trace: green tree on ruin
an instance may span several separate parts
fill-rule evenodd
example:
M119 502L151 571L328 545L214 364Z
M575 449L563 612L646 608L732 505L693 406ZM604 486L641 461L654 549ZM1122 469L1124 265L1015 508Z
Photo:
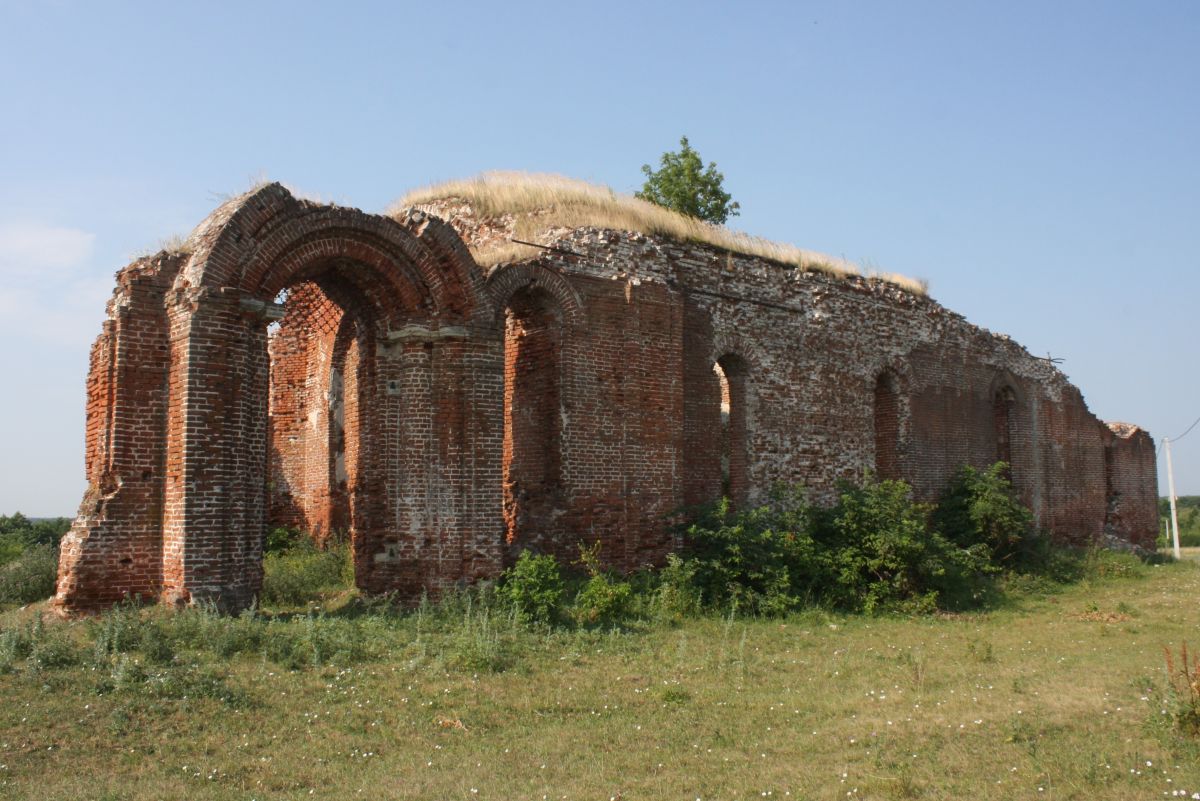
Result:
M641 168L646 180L636 197L713 224L724 224L729 217L738 215L740 206L723 187L724 175L717 170L715 162L710 162L705 170L701 157L683 136L680 141L681 149L677 152L667 151L661 157L658 171L645 164Z

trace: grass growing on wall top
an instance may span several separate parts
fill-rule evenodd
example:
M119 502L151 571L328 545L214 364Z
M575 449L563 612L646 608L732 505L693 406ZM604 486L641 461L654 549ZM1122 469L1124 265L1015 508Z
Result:
M517 238L532 238L552 228L596 227L662 236L686 242L698 242L741 254L760 257L802 269L842 276L863 274L861 269L848 261L703 222L605 187L558 175L515 172L488 172L474 178L443 183L409 192L393 205L392 214L402 209L456 197L468 201L475 213L485 218L515 215ZM488 265L534 254L533 249L507 244L473 254L481 264ZM874 273L870 275L917 294L926 294L926 283L891 273Z

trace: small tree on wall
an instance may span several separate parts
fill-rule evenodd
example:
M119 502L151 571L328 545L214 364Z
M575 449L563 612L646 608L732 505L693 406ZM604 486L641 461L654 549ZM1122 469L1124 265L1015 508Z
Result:
M716 169L715 162L710 162L706 170L699 155L690 145L686 136L680 139L681 150L677 152L666 152L661 156L659 169L654 171L648 163L641 167L646 177L642 190L636 193L636 197L679 212L688 216L716 224L724 224L729 217L738 215L739 204L723 188L723 174Z

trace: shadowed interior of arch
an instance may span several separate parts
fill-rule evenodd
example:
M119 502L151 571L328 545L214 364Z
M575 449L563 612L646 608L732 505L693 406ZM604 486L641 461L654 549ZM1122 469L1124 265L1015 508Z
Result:
M506 542L510 545L532 545L550 533L544 528L560 504L562 490L561 435L562 431L561 386L562 336L562 312L553 296L543 289L527 288L515 293L504 308L504 433L502 463L503 507Z
M358 501L369 444L367 432L372 404L375 342L372 329L373 309L362 293L335 271L328 271L290 283L276 299L284 301L285 315L268 333L269 376L268 407L268 467L267 526L287 526L306 530L320 543L336 535L351 536L363 523Z
M718 456L720 464L721 484L721 493L736 505L744 503L748 492L746 436L747 432L745 403L746 397L746 372L745 360L734 354L725 354L714 363L712 369L717 379L719 394L716 399L719 404L720 422Z
M873 409L875 458L875 473L880 480L897 480L901 478L899 459L899 382L895 373L890 370L882 370L878 376L874 388L874 405Z
M1012 387L1006 385L997 389L993 397L993 415L996 443L996 459L1009 465L1009 475L1012 479L1012 445L1015 411L1017 400L1016 393Z

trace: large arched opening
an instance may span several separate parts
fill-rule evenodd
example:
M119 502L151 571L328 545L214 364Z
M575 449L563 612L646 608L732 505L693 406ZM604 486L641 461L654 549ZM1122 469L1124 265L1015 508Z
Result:
M374 370L376 310L342 273L355 267L344 264L327 268L286 285L275 297L284 314L279 322L268 326L267 346L269 366L267 445L268 453L267 526L297 528L311 535L322 546L332 539L353 538L355 529L365 526L355 500L364 459L369 453L369 424L376 404Z
M449 224L413 209L388 217L298 200L279 184L268 184L226 202L193 231L187 254L158 266L168 269L139 307L156 312L142 320L160 392L148 396L158 420L149 427L133 416L118 421L122 437L139 436L139 474L151 490L137 519L116 504L102 504L77 532L63 563L59 607L68 610L96 607L120 597L104 583L114 542L137 557L138 590L170 604L212 603L229 610L247 607L261 590L264 542L268 524L291 523L325 537L342 530L352 537L358 587L413 598L444 591L460 580L498 575L504 550L494 534L499 495L499 406L492 378L499 373L500 343L487 326L492 312L481 272Z

